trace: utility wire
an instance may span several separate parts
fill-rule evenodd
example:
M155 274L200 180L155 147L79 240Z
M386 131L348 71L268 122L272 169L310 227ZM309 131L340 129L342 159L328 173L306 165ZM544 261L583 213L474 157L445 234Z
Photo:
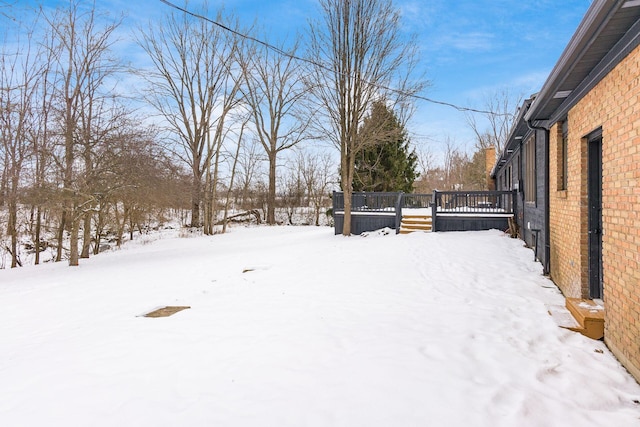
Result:
M255 42L283 56L299 61L307 63L324 70L332 73L336 71L319 62L292 54L281 49L269 43L244 33L239 32L205 16L192 12L173 3L167 0L158 0L162 3L193 17L204 20L216 26L241 38ZM383 85L365 81L366 84L376 87L380 89L386 90L434 104L441 105L453 108L461 112L470 112L491 115L506 116L510 116L513 114L497 113L491 111L459 106L452 103L432 99L421 95L408 93L402 90L393 88ZM352 77L345 73L340 72L342 75Z

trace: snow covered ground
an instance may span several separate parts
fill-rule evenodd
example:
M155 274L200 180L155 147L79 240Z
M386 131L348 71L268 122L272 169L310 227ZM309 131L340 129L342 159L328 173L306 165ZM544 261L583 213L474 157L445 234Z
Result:
M76 269L60 263L0 271L0 426L465 426L640 426L640 387L602 344L556 326L546 307L563 304L563 298L534 261L532 251L498 231L396 235L381 233L345 238L326 227L233 228L227 235L188 238L168 237L83 260ZM141 315L164 305L187 305L192 307L167 318L146 318Z

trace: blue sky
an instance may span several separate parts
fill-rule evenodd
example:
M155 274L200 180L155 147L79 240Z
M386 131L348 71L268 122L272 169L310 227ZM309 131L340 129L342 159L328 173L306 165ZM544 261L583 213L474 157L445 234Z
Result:
M483 109L487 95L506 89L515 97L520 95L526 97L539 90L590 5L591 0L536 0L530 1L508 0L395 0L395 4L402 12L406 33L416 33L421 53L421 69L432 84L424 94L430 98L463 106ZM255 22L272 42L293 38L307 28L309 19L318 15L318 0L209 0L211 11L223 5L227 10L235 12L243 24L248 25ZM437 156L448 138L461 148L472 149L474 136L466 123L465 115L451 108L419 101L415 115L408 127L414 141L419 147L425 147ZM123 38L130 37L129 29L156 19L170 8L157 0L101 0L96 2L99 8L115 14L124 13ZM39 2L48 6L68 3L64 0L46 0ZM197 8L204 2L200 0L189 0L189 8ZM18 4L39 3L35 0L21 0ZM172 0L177 4L184 5L181 0Z

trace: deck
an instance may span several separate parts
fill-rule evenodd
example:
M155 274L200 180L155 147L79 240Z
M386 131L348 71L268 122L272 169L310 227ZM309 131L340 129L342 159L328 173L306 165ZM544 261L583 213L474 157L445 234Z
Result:
M507 230L509 226L509 218L512 218L516 209L516 199L514 191L434 191L433 194L375 193L354 193L352 197L351 234L358 234L387 227L396 230L396 233L415 231L467 231L496 229ZM344 194L340 192L333 192L333 211L335 234L341 234L344 220ZM416 223L429 223L430 227L416 227Z

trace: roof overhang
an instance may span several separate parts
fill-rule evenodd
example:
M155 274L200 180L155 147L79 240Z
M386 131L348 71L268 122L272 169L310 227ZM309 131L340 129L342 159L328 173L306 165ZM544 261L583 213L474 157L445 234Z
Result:
M533 103L524 116L524 120L532 122L536 126L549 127L559 120L624 57L632 50L640 44L640 0L594 0L583 19Z

